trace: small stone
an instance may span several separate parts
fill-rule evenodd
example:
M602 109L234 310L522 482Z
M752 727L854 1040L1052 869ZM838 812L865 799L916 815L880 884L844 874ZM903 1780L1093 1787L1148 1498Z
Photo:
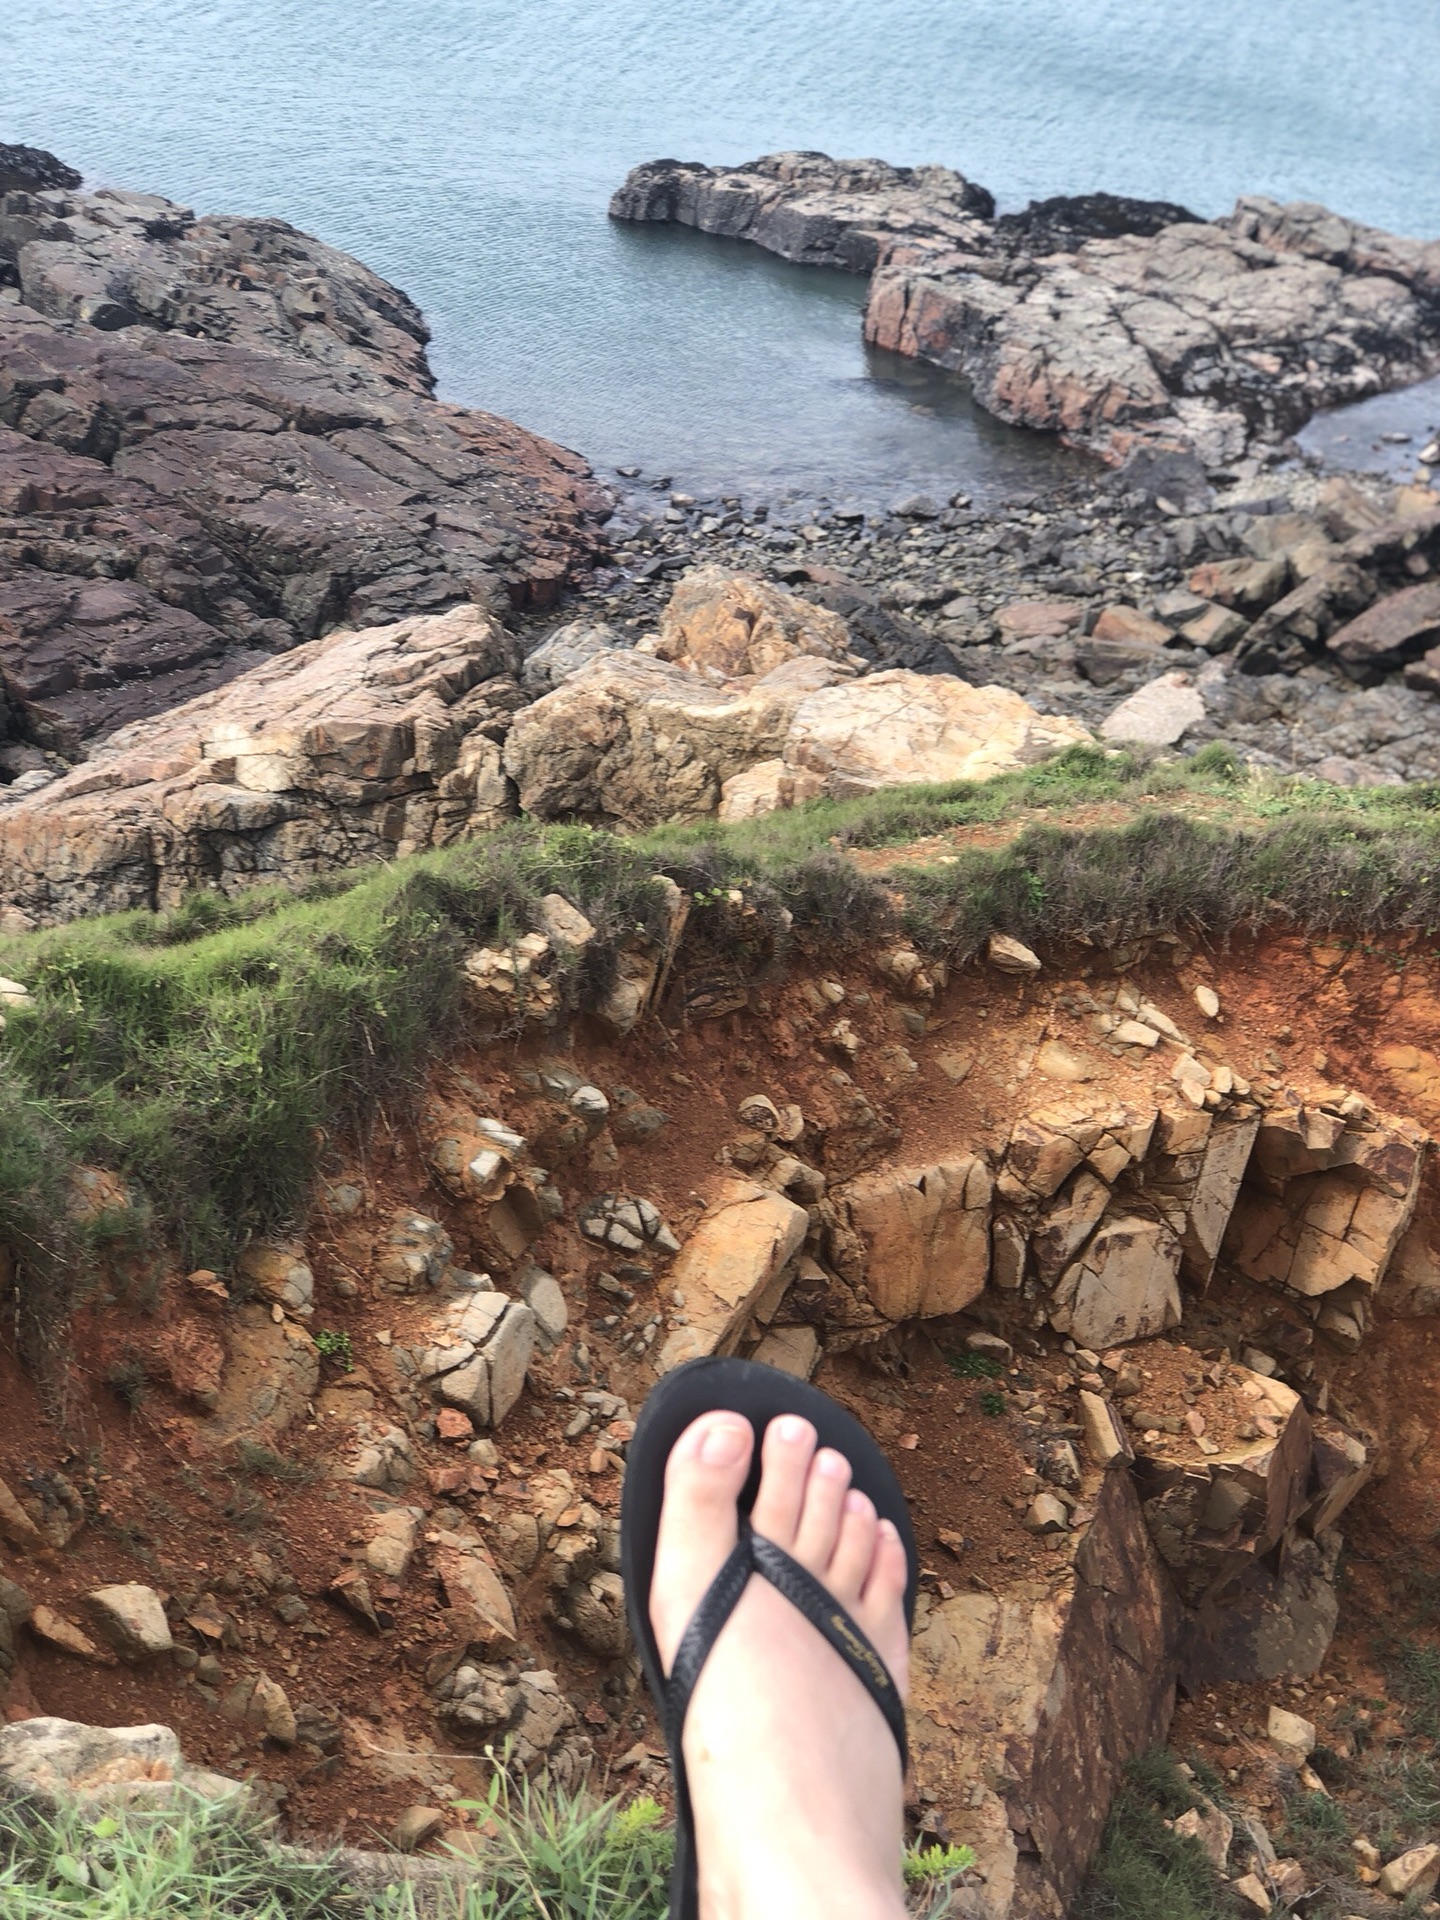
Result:
M1272 1900L1269 1892L1259 1878L1254 1873L1248 1873L1232 1882L1233 1891L1257 1913L1268 1917L1272 1911Z
M1307 1758L1314 1749L1317 1736L1314 1724L1280 1707L1271 1706L1267 1721L1267 1736L1273 1745L1284 1753Z
M1194 1001L1204 1017L1212 1020L1218 1018L1221 1008L1219 996L1213 988L1205 984L1201 984L1194 989Z
M399 1852L410 1853L419 1850L441 1833L446 1825L447 1815L443 1809L422 1805L413 1805L403 1810L391 1832L391 1843Z
M1028 1531L1037 1535L1046 1535L1067 1531L1069 1524L1068 1511L1063 1502L1052 1494L1040 1493L1031 1502L1025 1517L1024 1524Z
M29 1622L32 1632L39 1638L61 1651L76 1657L103 1662L107 1656L78 1626L42 1603L34 1608Z
M1423 1896L1432 1892L1440 1876L1440 1844L1431 1843L1412 1848L1387 1864L1381 1872L1378 1885L1381 1891L1392 1898L1401 1899L1411 1896Z
M1007 1366L1014 1361L1014 1351L1010 1343L1000 1336L986 1331L974 1331L965 1336L965 1346L967 1351L985 1356Z
M474 1436L474 1425L469 1415L457 1407L448 1406L440 1409L436 1417L436 1432L439 1440L455 1443L471 1442Z
M1150 1050L1158 1046L1161 1036L1155 1028L1128 1017L1115 1027L1110 1037L1117 1044Z
M100 1637L126 1660L142 1660L172 1651L174 1644L162 1602L154 1589L139 1582L97 1588L86 1595L86 1605Z
M1028 946L1009 935L993 931L987 941L986 954L988 962L999 971L1015 975L1029 975L1041 971L1041 959Z

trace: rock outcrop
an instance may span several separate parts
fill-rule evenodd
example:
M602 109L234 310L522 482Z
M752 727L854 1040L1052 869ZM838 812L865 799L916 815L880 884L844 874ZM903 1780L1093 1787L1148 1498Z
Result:
M462 602L545 605L596 550L600 497L582 460L500 419L434 401L425 350L428 331L413 302L356 261L276 220L205 218L151 195L76 191L70 174L29 164L23 180L0 169L0 663L12 718L26 739L73 754L82 742L195 695L262 659L341 625L361 626Z
M820 154L779 154L731 170L664 161L635 169L610 203L615 218L674 221L745 239L790 258L874 274L864 323L866 341L961 373L982 405L1006 421L1045 430L1119 461L1143 445L1191 450L1210 467L1224 466L1254 443L1291 434L1316 410L1420 379L1440 366L1440 246L1392 236L1310 204L1243 197L1222 221L1202 222L1180 207L1099 196L1044 202L997 222L989 194L944 168L896 169L874 161L833 161Z
M0 902L12 927L69 920L80 915L173 904L197 886L232 892L268 878L294 884L328 870L439 844L504 817L514 806L487 723L519 702L513 642L490 614L468 604L446 613L311 641L166 714L135 723L106 740L76 771L0 807Z

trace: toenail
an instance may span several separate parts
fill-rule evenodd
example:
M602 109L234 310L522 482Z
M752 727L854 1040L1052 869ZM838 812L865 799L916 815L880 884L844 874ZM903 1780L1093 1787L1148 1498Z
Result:
M849 1470L848 1463L842 1454L828 1449L820 1452L816 1458L816 1468L823 1477L833 1480L848 1478Z
M898 1530L893 1522L888 1519L880 1519L878 1531L887 1541L898 1542L900 1537Z
M798 1416L784 1416L776 1423L779 1440L787 1444L798 1444L809 1438L809 1427L807 1422Z
M849 1515L871 1517L874 1513L873 1504L867 1495L855 1488L847 1493L845 1500L845 1510Z
M700 1452L701 1463L716 1467L735 1465L745 1452L747 1433L745 1426L729 1421L719 1421L710 1427L703 1437Z

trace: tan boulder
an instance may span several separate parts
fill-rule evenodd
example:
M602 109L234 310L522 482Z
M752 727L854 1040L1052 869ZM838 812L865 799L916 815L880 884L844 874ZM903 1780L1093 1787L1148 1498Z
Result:
M961 1311L983 1291L990 1268L990 1208L993 1184L988 1166L976 1155L962 1155L925 1168L889 1169L851 1181L839 1197L865 1248L865 1286L878 1311L894 1322Z
M484 1648L509 1647L516 1639L516 1624L511 1599L482 1542L474 1534L441 1533L432 1552L432 1562L450 1606L446 1624L453 1636Z
M1313 1106L1271 1109L1260 1127L1250 1170L1223 1243L1227 1259L1249 1278L1315 1297L1355 1282L1371 1292L1380 1284L1415 1212L1427 1138L1412 1122L1357 1112L1347 1115Z
M853 666L848 629L840 615L806 601L769 582L709 564L690 571L679 581L661 618L655 651L659 658L730 679L761 676L800 656L813 656Z
M974 687L956 678L892 669L810 694L797 708L782 751L786 765L823 775L829 793L839 798L902 783L982 780L1040 762L1091 738L1079 723L1062 717L1041 715L1017 694L1000 687Z
M752 1314L771 1288L783 1284L785 1272L803 1244L808 1225L807 1213L779 1193L741 1179L727 1182L680 1251L670 1271L669 1286L685 1296L687 1325L676 1327L661 1345L654 1364L659 1375L701 1354L733 1352Z
M199 885L233 893L258 882L308 880L321 872L443 844L514 811L495 744L477 730L490 713L480 683L508 673L515 645L488 613L469 605L387 626L334 633L296 648L173 710L120 729L71 773L0 807L0 905L38 925L140 906L170 906Z
M1193 1109L1163 1111L1157 1128L1154 1153L1146 1168L1145 1191L1159 1202L1181 1243L1183 1278L1201 1290L1209 1283L1260 1127L1259 1111L1242 1109L1221 1115Z
M781 758L761 762L726 780L722 786L718 818L729 821L755 818L779 810L787 810L823 795L825 782L822 776L804 769L791 769Z
M1074 1263L1055 1288L1050 1315L1051 1326L1072 1336L1078 1345L1097 1350L1145 1338L1180 1324L1181 1314L1178 1278L1181 1254L1180 1243L1164 1223L1139 1217L1115 1218L1100 1228L1079 1260Z
M523 810L543 819L573 816L637 830L668 820L698 819L717 810L724 781L759 762L779 758L794 712L805 696L796 688L714 686L678 666L637 653L615 653L596 658L517 717L504 744L504 768L517 785Z

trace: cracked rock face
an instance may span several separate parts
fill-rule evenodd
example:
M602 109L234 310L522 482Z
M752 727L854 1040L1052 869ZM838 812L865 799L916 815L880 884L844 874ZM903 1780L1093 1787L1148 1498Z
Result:
M483 731L493 688L513 689L514 644L489 614L467 604L447 613L313 641L167 714L122 729L73 772L0 807L0 859L5 873L3 904L15 926L73 919L79 915L172 903L198 885L231 892L265 878L296 883L317 872L441 844L513 810L496 745Z
M1178 206L1097 195L1047 201L995 221L989 194L944 168L902 169L811 154L779 154L730 170L660 161L634 170L610 203L614 218L672 221L754 242L787 258L874 274L865 319L866 341L961 373L982 405L1004 420L1052 432L1119 462L1141 445L1190 450L1209 467L1225 466L1254 442L1293 433L1315 410L1423 378L1440 364L1440 242L1425 244L1363 226L1317 205L1243 196L1227 219L1205 223Z
M356 261L276 220L196 217L156 196L76 191L57 161L54 170L0 168L0 669L29 739L71 754L86 740L183 700L265 658L342 624L360 626L462 602L548 605L572 569L594 551L599 495L580 459L502 420L433 401L423 318L406 296Z

